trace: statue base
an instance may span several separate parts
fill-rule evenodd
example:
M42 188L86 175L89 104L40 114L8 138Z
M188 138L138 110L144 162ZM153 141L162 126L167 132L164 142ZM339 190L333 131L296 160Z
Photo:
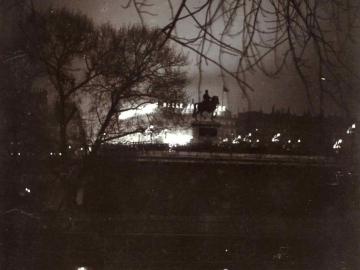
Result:
M218 122L214 121L195 121L190 125L192 125L193 133L193 143L199 143L214 144L218 142L219 129L222 125Z

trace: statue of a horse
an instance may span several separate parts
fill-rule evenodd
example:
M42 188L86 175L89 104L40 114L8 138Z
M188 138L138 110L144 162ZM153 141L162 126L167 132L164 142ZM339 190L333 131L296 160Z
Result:
M208 103L203 102L197 103L194 104L194 106L193 117L197 119L197 115L200 114L200 116L203 116L203 112L207 112L211 114L211 118L212 120L215 116L214 112L219 104L219 100L218 96L213 96Z

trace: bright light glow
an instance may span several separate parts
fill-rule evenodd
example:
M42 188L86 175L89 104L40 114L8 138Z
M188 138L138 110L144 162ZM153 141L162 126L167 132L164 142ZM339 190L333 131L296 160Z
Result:
M25 190L27 193L31 193L31 190L29 188L25 188Z
M71 149L72 148L70 144L68 147L68 149Z
M255 141L258 143L261 141L258 139Z
M152 125L150 125L145 131L146 134L152 134L152 133L154 130L154 126Z
M298 139L297 142L300 143L301 143L301 139Z
M278 133L276 135L275 134L271 140L273 142L279 142L279 138L281 135L282 134Z
M178 145L185 145L190 143L193 138L192 131L191 129L183 129L175 128L177 129L166 128L160 131L158 128L151 125L144 133L137 133L125 136L113 143L129 144L127 143L160 143L167 144L172 147Z
M346 134L353 134L356 127L355 123L354 123L347 129Z
M321 80L324 81L327 79L325 77L321 77Z
M249 134L245 136L242 140L242 141L246 142L250 142L251 144L252 140L249 138L253 135L250 133Z
M19 152L16 154L19 156L22 154Z
M54 153L50 152L50 156L54 155L52 154Z
M224 142L228 142L230 140L227 138L225 138L221 141Z
M142 106L141 105L138 109L134 109L127 111L123 112L120 114L118 119L121 120L125 120L134 117L149 114L154 113L157 108L158 108L158 104L156 103L152 103L150 104L146 104ZM166 103L162 104L165 105L166 105ZM170 103L169 105L171 105Z
M59 156L62 156L62 154L63 153L59 152Z
M239 144L242 137L240 136L242 135L238 135L232 142L234 144Z
M169 144L169 146L184 145L186 145L190 143L193 137L192 135L179 132L174 132L176 133L167 133L165 138L163 140L164 143Z
M78 266L77 270L88 270L88 268L83 266L79 267Z
M89 152L93 151L92 150L92 147L90 145L88 148Z
M221 113L226 111L226 106L222 105L221 105L217 107L215 111L215 113Z
M288 143L291 143L291 140L289 138Z
M337 140L333 146L333 149L341 149L341 145L343 141L344 140L341 139Z
M80 151L83 151L85 149L82 147L81 146Z

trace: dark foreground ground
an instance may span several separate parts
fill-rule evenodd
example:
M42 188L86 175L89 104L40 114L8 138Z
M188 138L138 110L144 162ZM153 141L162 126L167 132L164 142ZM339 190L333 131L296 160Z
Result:
M55 216L51 213L36 213L17 210L3 215L1 221L2 231L0 247L1 269L76 269L82 266L92 269L213 269L219 270L252 269L360 269L360 241L359 183L355 172L343 169L294 166L240 165L161 163L124 163L103 161L94 172L95 180L87 185L85 191L85 205L80 209Z

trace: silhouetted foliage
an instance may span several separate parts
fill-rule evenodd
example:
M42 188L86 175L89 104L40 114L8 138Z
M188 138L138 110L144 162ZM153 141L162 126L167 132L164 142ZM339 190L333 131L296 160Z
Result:
M267 1L258 0L252 1L241 0L219 1L201 1L196 4L187 0L177 1L167 0L170 21L162 30L167 39L182 46L197 55L197 62L199 73L199 89L201 85L203 69L205 65L212 64L219 68L219 72L225 85L232 79L236 81L243 98L247 99L249 111L251 108L250 92L255 90L253 83L250 78L256 73L275 79L287 67L297 74L302 83L308 99L310 112L323 114L325 96L334 103L348 116L355 115L359 102L359 95L356 89L359 77L358 71L354 69L353 52L356 45L356 33L358 26L358 13L360 6L358 2L353 0L335 1L299 0ZM146 16L161 16L152 12L153 8L164 4L159 4L149 0L129 0L123 8L128 9L133 7L137 13L141 23L146 24Z
M155 116L143 116L124 120L119 119L121 113L133 111L146 105L171 100L177 103L185 98L183 89L187 82L186 76L183 68L186 63L186 59L184 55L175 51L172 47L163 44L164 37L159 29L150 29L140 26L125 27L115 30L108 25L100 28L96 47L97 49L87 56L92 63L98 63L96 70L101 75L92 81L88 88L89 97L91 101L90 124L86 126L91 127L93 136L90 140L95 152L101 143L115 140L129 134L145 131L153 121Z
M37 66L30 62L29 58L23 57L17 58L15 57L1 63L1 68L4 75L1 79L0 96L2 121L1 130L2 144L10 156L25 155L34 155L43 154L55 140L52 130L55 126L50 114L47 99L47 92L43 89L33 86L38 73Z
M24 50L30 57L41 64L46 77L47 77L56 93L57 113L57 119L59 127L59 137L60 145L59 150L65 154L68 142L68 128L69 124L77 110L76 106L72 105L76 96L82 88L98 75L93 68L85 64L84 56L94 45L96 31L91 20L82 14L71 12L65 9L56 10L51 9L46 12L37 12L33 9L28 17L22 25L23 31L27 38L27 41Z

